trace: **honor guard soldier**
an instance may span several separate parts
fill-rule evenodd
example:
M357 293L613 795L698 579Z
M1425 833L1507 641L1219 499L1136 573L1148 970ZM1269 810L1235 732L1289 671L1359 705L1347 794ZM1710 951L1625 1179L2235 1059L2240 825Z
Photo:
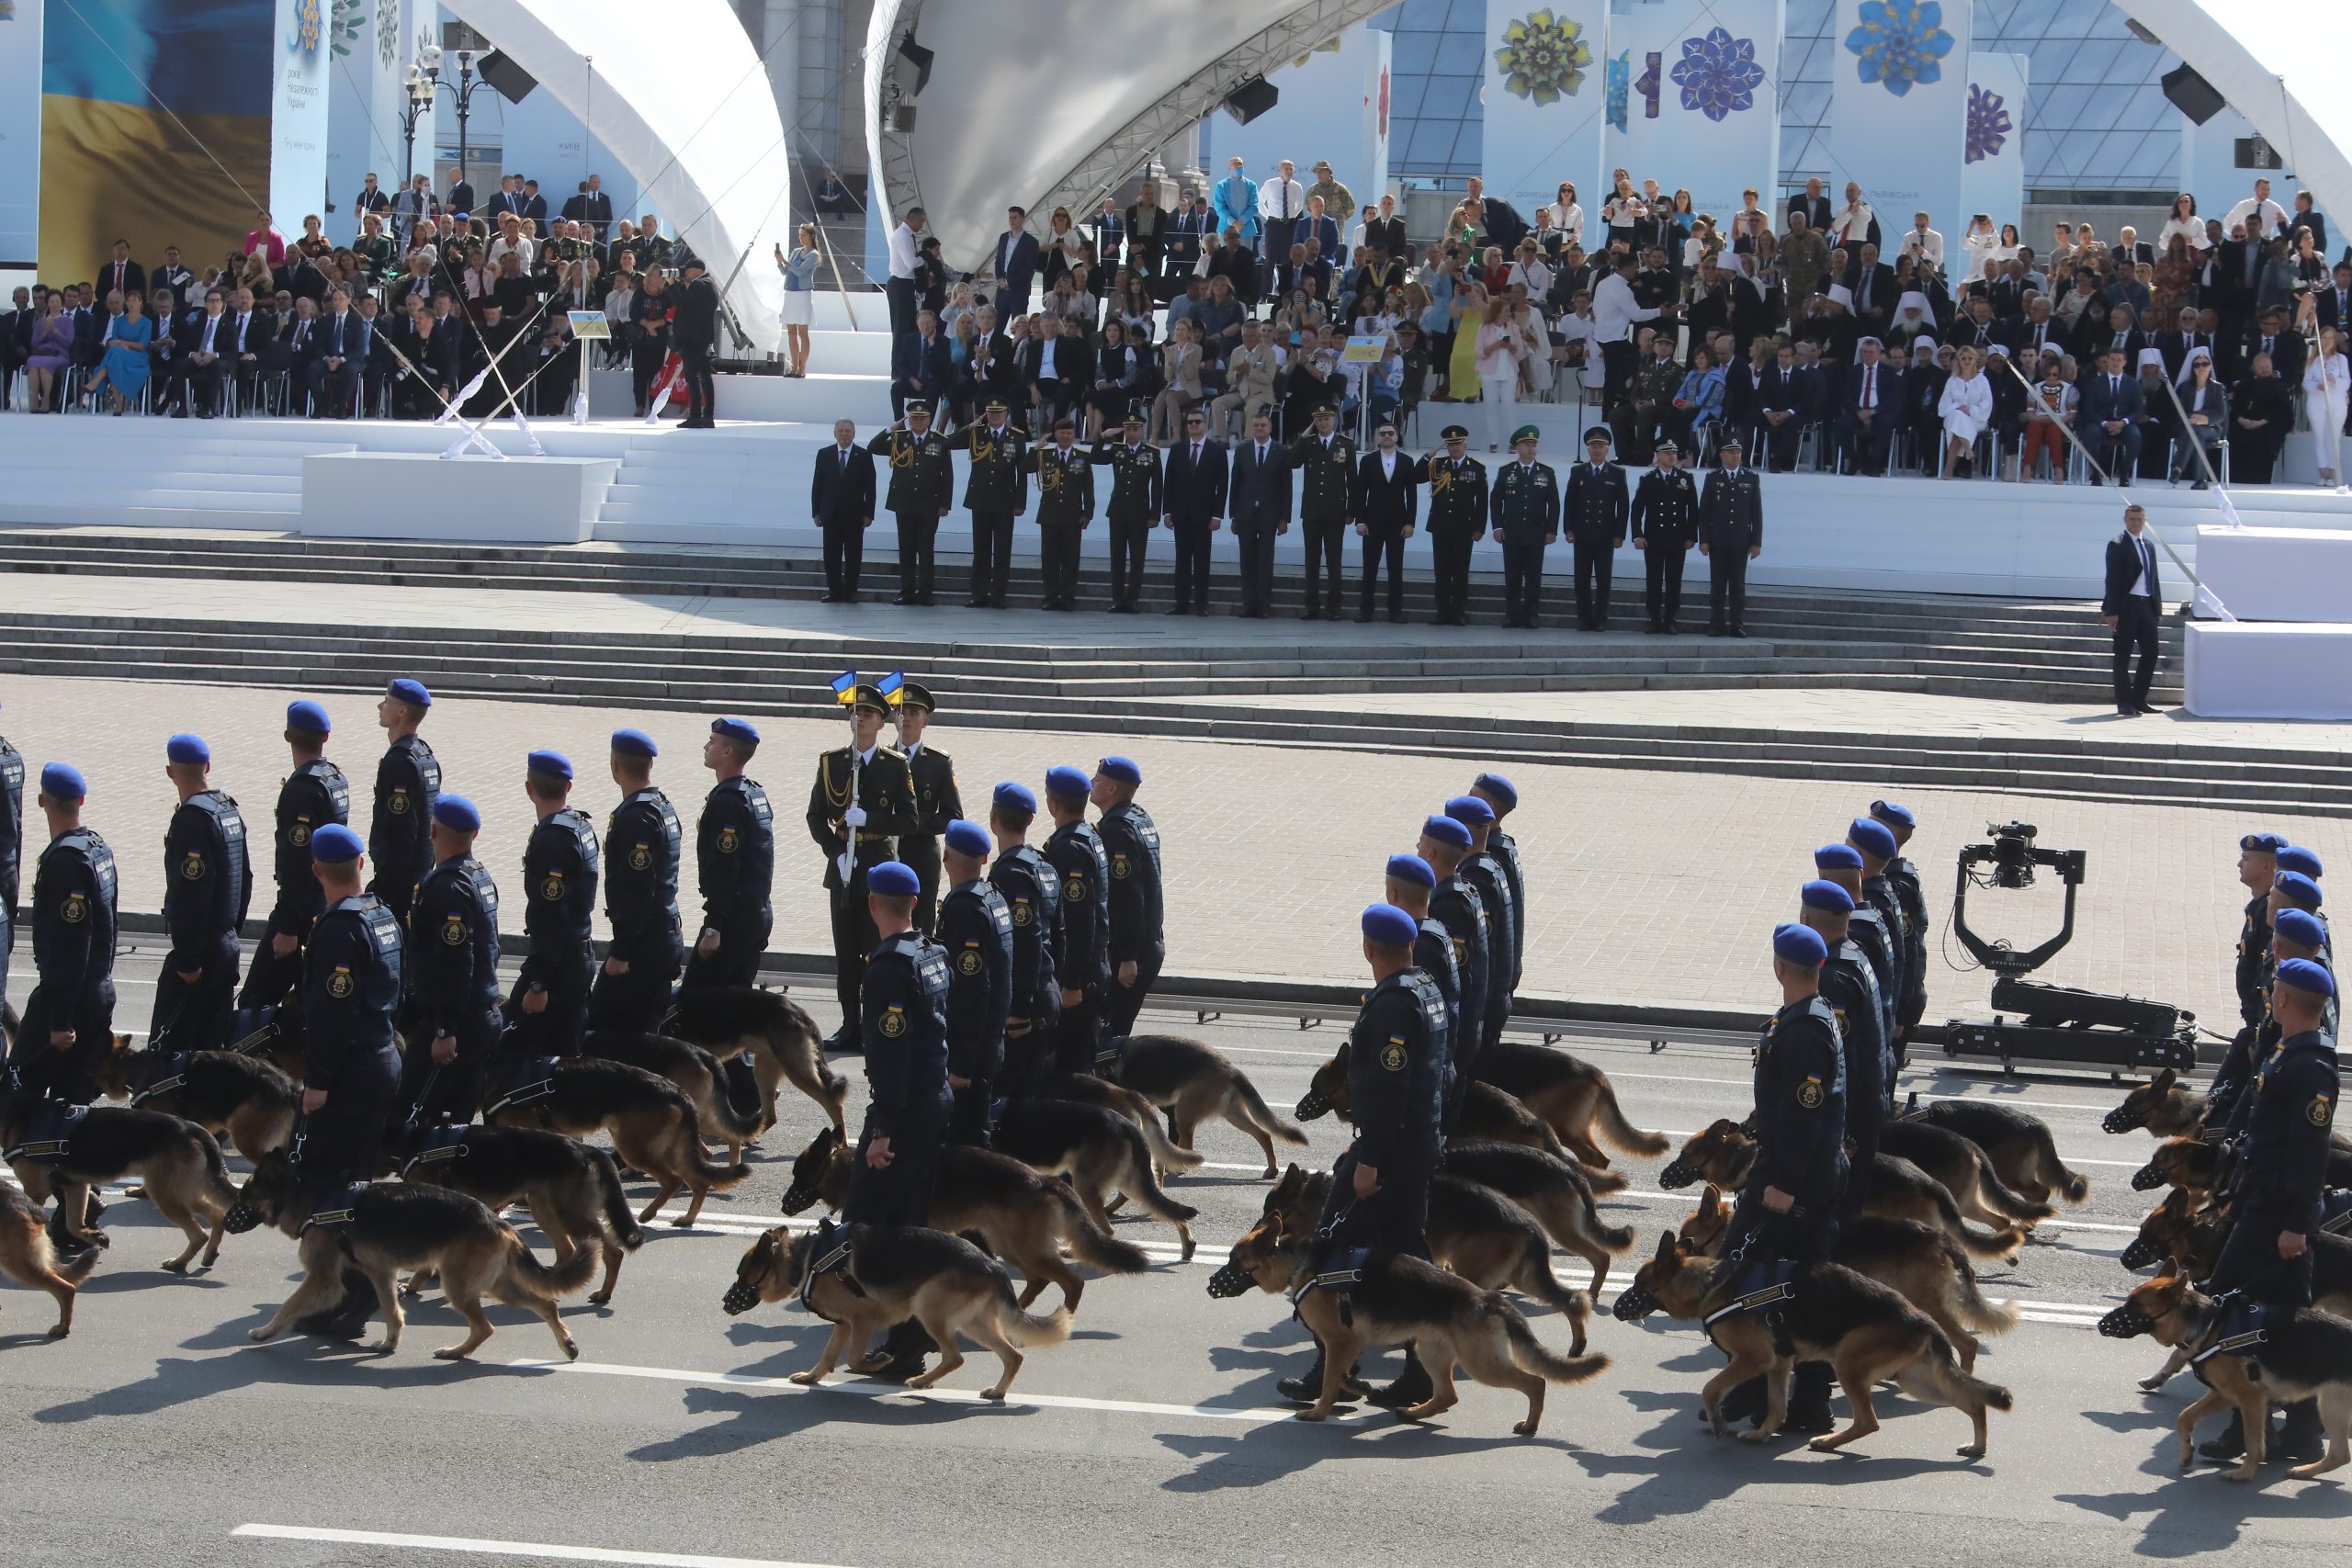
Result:
M997 785L992 797L989 826L999 852L989 871L989 882L1005 900L1012 927L1012 993L1006 1025L1005 1058L997 1086L1009 1097L1029 1092L1043 1066L1047 1047L1058 1030L1060 994L1057 972L1059 878L1039 852L1025 842L1037 808L1035 795L1026 786L1009 781Z
M476 806L462 796L444 794L435 804L432 834L435 863L420 887L411 926L413 941L404 950L407 1040L398 1098L404 1130L411 1137L441 1122L468 1122L479 1109L503 1022L500 1010L498 894L493 879L473 852L481 820Z
M1739 437L1725 438L1719 448L1720 467L1707 474L1701 494L1699 539L1701 553L1710 560L1710 637L1744 637L1745 588L1748 562L1760 555L1762 529L1761 486L1757 471L1743 467L1744 446Z
M2275 970L2278 964L2292 958L2311 959L2332 970L2322 953L2324 932L2316 916L2309 911L2292 908L2278 910L2273 926L2272 956L2265 974L2265 1019L2257 1030L2245 1073L2248 1083L2256 1082L2268 1067L2284 1036L2271 1002L2276 994ZM2209 1116L2199 1133L2206 1140L2233 1144L2242 1138L2252 1117L2257 1097L2241 1092L2224 1122L2217 1122ZM2328 998L2319 1027L2332 1041L2338 1036L2337 998Z
M949 1082L954 1110L945 1135L953 1144L987 1145L989 1112L1004 1053L1006 1022L1013 1001L1014 928L1010 906L986 875L992 845L989 832L971 821L956 819L944 829L944 863L950 886L940 906L938 947L945 955L949 974L946 1007Z
M1608 459L1611 434L1606 426L1593 426L1585 436L1589 460L1571 468L1565 501L1565 526L1571 538L1579 628L1597 631L1607 628L1612 577L1613 551L1623 545L1627 534L1629 507L1627 481L1623 468Z
M1892 1040L1895 1026L1894 1003L1899 995L1899 973L1894 953L1898 937L1865 897L1861 852L1849 842L1817 848L1814 857L1817 876L1838 884L1853 900L1854 908L1849 920L1848 936L1861 951L1877 984L1882 1006L1882 1036Z
M529 752L524 787L538 818L523 856L526 901L525 929L532 946L523 962L513 998L517 1014L517 1050L526 1056L579 1055L594 968L592 934L602 859L598 840L589 817L568 805L574 772L567 758L548 750Z
M1853 818L1846 840L1863 855L1860 899L1875 911L1886 931L1893 984L1883 998L1887 1013L1886 1039L1890 1042L1899 1041L1899 1005L1912 983L1909 974L1910 951L1905 923L1886 870L1900 850L1891 830L1874 818Z
M1352 438L1335 430L1336 411L1327 403L1314 409L1312 429L1292 443L1292 464L1302 475L1298 508L1306 549L1305 620L1322 618L1319 580L1329 574L1330 619L1344 620L1343 556L1345 536L1355 513L1355 485L1359 454Z
M15 915L20 886L23 788L26 769L21 754L0 735L0 1010L5 1010L14 937Z
M2227 1122L2253 1076L2252 1056L2261 1026L2269 1014L2268 976L2272 942L2269 914L2272 889L2277 876L2277 852L2288 845L2282 835L2252 832L2241 838L2237 871L2239 882L2252 894L2245 908L2234 960L2234 984L2243 1024L2215 1073L2206 1096L2207 1123L2218 1125Z
M227 1043L238 973L239 934L252 897L253 881L244 824L234 799L209 785L209 749L199 737L180 733L168 740L166 775L180 799L168 827L164 852L165 887L164 917L170 945L159 979L148 1038L150 1053L219 1049Z
M1143 440L1144 418L1132 411L1123 419L1122 440L1114 444L1106 439L1095 445L1089 461L1111 468L1113 489L1104 512L1110 527L1110 575L1113 613L1136 614L1150 530L1157 525L1162 508L1162 466L1159 450Z
M1467 428L1457 423L1443 427L1441 447L1432 451L1425 465L1429 488L1429 521L1435 585L1435 625L1466 626L1469 568L1475 543L1484 537L1487 525L1487 477L1484 464L1466 454Z
M1419 927L1413 949L1413 964L1430 976L1445 999L1448 1048L1461 1037L1461 976L1450 931L1429 909L1437 881L1436 872L1426 859L1417 854L1396 854L1387 858L1384 876L1384 900L1411 914ZM1453 1102L1454 1072L1450 1059L1441 1076L1442 1106Z
M889 704L878 688L863 682L853 689L854 744L821 753L806 815L809 834L825 856L824 887L829 891L837 997L842 1010L843 1027L828 1044L835 1050L857 1046L858 987L863 966L877 938L870 919L866 874L871 867L893 860L894 840L912 827L911 785L903 756L879 741Z
M697 867L705 915L681 985L684 987L753 986L772 926L772 891L775 851L772 809L763 788L744 773L761 740L757 729L744 719L723 717L713 721L704 751L704 763L718 779L706 800L697 829Z
M1561 517L1561 498L1555 470L1535 459L1540 434L1534 425L1520 426L1512 437L1515 458L1492 476L1489 512L1494 533L1502 549L1505 567L1505 626L1532 629L1536 626L1542 600L1544 547L1556 541Z
M1679 446L1666 439L1655 448L1656 467L1642 476L1634 492L1630 512L1632 538L1645 560L1645 606L1649 635L1676 635L1689 551L1697 539L1700 502L1693 474L1679 467Z
M902 682L897 712L900 741L910 786L912 805L910 822L898 840L898 858L915 870L922 888L916 910L916 924L927 936L934 931L935 903L941 873L939 841L947 823L964 816L951 758L926 742L927 728L936 711L935 699L922 684Z
M378 769L367 854L375 875L368 890L403 923L413 905L415 887L432 863L429 838L432 805L441 787L441 771L430 746L416 733L434 700L425 687L415 680L403 678L390 682L377 711L391 742Z
M1491 806L1475 795L1449 799L1444 807L1445 815L1462 823L1469 831L1472 848L1460 865L1461 874L1476 894L1484 908L1489 934L1487 1002L1480 1042L1464 1043L1456 1055L1476 1065L1477 1055L1498 1041L1509 1018L1520 976L1519 913L1509 877L1498 856L1487 846L1496 817Z
M1451 945L1459 990L1458 1020L1449 1035L1449 1080L1444 1109L1444 1128L1450 1135L1457 1123L1476 1066L1492 986L1491 934L1478 893L1461 874L1461 864L1473 849L1468 827L1444 814L1427 818L1417 848L1418 855L1430 865L1434 878L1430 898L1430 915L1445 930Z
M1025 513L1027 503L1028 448L1023 434L1009 422L1007 406L1000 400L988 402L982 422L967 431L968 468L964 503L972 515L973 554L969 607L1004 608L1015 518Z
M591 1029L659 1032L684 959L678 883L683 829L674 807L650 776L659 750L652 739L639 728L616 729L610 739L610 773L624 795L608 820L605 840L605 899L611 942L590 995L588 1020Z
M1103 1032L1106 1040L1128 1035L1165 962L1164 906L1160 839L1151 817L1134 798L1142 780L1137 764L1122 755L1102 758L1090 785L1090 798L1100 813L1097 829L1107 859L1110 987L1104 1005Z
M1871 805L1871 817L1890 829L1897 845L1897 855L1887 863L1885 873L1903 919L1905 953L1903 990L1894 1006L1898 1033L1887 1043L1898 1065L1907 1059L1907 1045L1923 1014L1928 917L1923 883L1915 863L1901 853L1916 829L1916 814L1900 804L1881 800Z
M1074 610L1081 538L1094 513L1092 465L1088 454L1075 446L1075 423L1065 416L1054 422L1051 441L1034 451L1039 495L1040 560L1043 583L1042 609Z
M902 605L931 604L933 586L933 544L938 524L951 510L954 491L952 460L945 439L932 430L932 414L927 403L908 401L902 421L871 438L867 449L886 461L889 471L885 504L897 521L900 592L892 603Z
M51 840L36 863L30 923L35 984L22 1011L9 1060L11 1086L26 1093L73 1105L95 1099L103 1054L111 1047L117 930L117 869L112 853L97 832L81 824L86 788L77 769L53 761L41 770L37 802L46 819Z
M1893 1047L1883 1032L1884 1008L1871 965L1847 932L1856 901L1838 884L1816 877L1802 887L1800 920L1822 937L1827 953L1821 971L1820 992L1838 1019L1847 1077L1847 1141L1851 1151L1849 1181L1839 1209L1842 1215L1859 1213L1871 1194L1872 1161L1879 1148L1881 1129L1891 1104L1895 1069Z
M1480 846L1498 864L1509 886L1513 916L1513 973L1523 974L1523 957L1529 916L1522 857L1515 840L1505 829L1502 822L1518 807L1517 789L1506 776L1493 772L1483 772L1475 778L1468 794L1487 803L1496 818Z
M2324 931L2327 930L2327 919L2320 910L2321 907L2318 885L2323 874L2322 864L2316 853L2305 847L2290 844L2280 847L2274 858L2281 875L2291 874L2303 879L2308 894L2308 900L2295 902L2294 907L2308 908L2316 917ZM2274 878L2272 914L2283 906L2277 897L2278 883ZM2332 950L2327 943L2323 943L2324 956L2332 961Z
M1043 852L1059 882L1056 958L1061 1009L1054 1055L1055 1066L1067 1073L1091 1073L1102 1039L1103 1010L1111 976L1107 856L1102 838L1084 818L1091 788L1087 775L1071 766L1051 768L1046 776L1047 809L1055 827Z
M274 816L273 868L277 892L264 937L256 946L236 1004L243 1009L280 1004L301 977L300 946L324 903L312 868L310 840L319 827L348 824L350 786L341 769L322 755L332 728L324 708L314 701L298 700L288 706L284 737L291 751L292 770L282 784Z

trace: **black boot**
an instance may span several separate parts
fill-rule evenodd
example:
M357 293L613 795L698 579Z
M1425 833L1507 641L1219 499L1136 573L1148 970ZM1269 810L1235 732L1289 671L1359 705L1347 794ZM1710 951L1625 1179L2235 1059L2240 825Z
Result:
M1283 1378L1275 1386L1280 1396L1295 1403L1309 1405L1319 1401L1325 1371L1325 1354L1322 1347L1318 1341L1312 1363L1304 1374Z
M347 1268L342 1274L342 1296L335 1304L299 1318L292 1326L299 1333L341 1341L355 1341L363 1337L368 1320L378 1305L374 1287L366 1276Z
M904 1383L926 1370L926 1355L939 1347L916 1320L909 1319L894 1326L885 1337L879 1352L889 1359L881 1367L865 1374L877 1381Z
M2246 1450L2243 1416L2233 1409L2227 1426L2219 1436L2199 1445L2198 1452L2208 1461L2233 1463L2244 1459Z
M2266 1449L2266 1460L2309 1464L2322 1458L2327 1446L2315 1397L2302 1399L2286 1406L2284 1421Z
M1418 1358L1416 1348L1408 1341L1406 1351L1406 1365L1397 1379L1385 1387L1375 1391L1368 1396L1368 1403L1384 1409L1399 1410L1425 1403L1433 1392L1431 1380Z
M1809 1436L1824 1435L1835 1431L1836 1422L1830 1403L1832 1371L1826 1362L1802 1362L1794 1371L1786 1415L1781 1430Z
M1766 1380L1758 1376L1736 1386L1720 1401L1719 1413L1724 1421L1759 1423L1766 1413L1768 1405Z

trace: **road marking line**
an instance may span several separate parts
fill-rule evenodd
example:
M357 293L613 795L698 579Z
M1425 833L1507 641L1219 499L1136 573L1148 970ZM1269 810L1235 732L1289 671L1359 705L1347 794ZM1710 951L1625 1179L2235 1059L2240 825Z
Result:
M500 1540L245 1523L232 1529L232 1537L323 1543L395 1547L415 1550L619 1564L647 1565L650 1568L825 1568L829 1565L727 1556L643 1551Z

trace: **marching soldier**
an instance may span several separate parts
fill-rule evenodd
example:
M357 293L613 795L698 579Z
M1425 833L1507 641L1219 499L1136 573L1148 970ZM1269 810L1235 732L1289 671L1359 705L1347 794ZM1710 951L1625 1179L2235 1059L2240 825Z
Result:
M1448 1048L1461 1037L1462 980L1451 932L1430 911L1430 900L1437 883L1435 869L1419 854L1396 854L1387 857L1384 876L1384 898L1413 917L1419 927L1413 948L1413 964L1430 976L1445 1001ZM1442 1104L1452 1104L1454 1070L1449 1058L1441 1073Z
M1126 757L1102 758L1090 786L1090 798L1100 813L1097 828L1108 863L1109 957L1113 967L1103 1021L1104 1037L1111 1040L1129 1034L1165 960L1163 882L1159 834L1149 814L1134 800L1141 781L1138 765Z
M897 521L900 591L892 603L902 605L932 604L933 582L933 543L939 521L947 515L954 499L952 461L945 440L931 429L931 411L925 403L909 401L900 422L873 436L867 449L886 460L890 474L884 503Z
M611 942L589 998L589 1024L592 1029L658 1032L683 963L682 920L677 897L683 828L674 807L650 776L659 750L652 739L639 728L616 729L610 738L610 773L624 796L607 821L605 896Z
M1429 521L1435 582L1436 612L1433 625L1465 626L1469 567L1475 543L1485 536L1487 524L1487 484L1485 465L1466 454L1467 428L1457 423L1443 427L1441 447L1433 450L1425 464L1429 487Z
M1434 879L1429 901L1430 914L1447 932L1458 981L1459 1010L1455 1026L1449 1033L1449 1077L1444 1109L1444 1129L1450 1135L1457 1122L1476 1068L1490 990L1491 940L1483 904L1475 889L1461 874L1461 863L1472 850L1468 827L1446 815L1427 818L1417 848L1418 855L1430 866Z
M832 1049L854 1049L858 1042L859 987L865 961L877 941L869 912L867 871L892 859L893 841L913 826L911 787L903 756L880 742L889 704L877 687L861 682L854 691L854 744L821 753L805 817L810 835L825 856L824 886L829 895L837 993L844 1025L828 1044ZM920 893L919 880L910 889Z
M1587 631L1607 629L1614 551L1624 544L1628 522L1628 487L1623 468L1609 460L1611 433L1606 426L1595 425L1585 435L1589 461L1571 469L1566 496L1565 525L1573 543L1573 562L1579 627Z
M1004 608L1015 518L1025 513L1027 502L1028 448L1023 433L1010 423L1006 403L993 400L986 405L983 422L966 432L969 464L964 503L972 515L973 556L969 607Z
M1699 499L1696 482L1690 471L1679 468L1679 446L1666 439L1655 448L1656 466L1640 479L1631 503L1631 532L1635 547L1645 558L1645 604L1650 635L1675 635L1682 595L1688 552L1698 537Z
M913 682L903 682L897 712L901 747L910 784L912 804L911 819L898 841L898 858L916 872L922 890L916 908L916 926L928 937L934 930L936 897L941 874L939 840L948 823L962 817L963 811L951 757L926 743L927 728L935 714L935 701L927 689Z
M1043 581L1042 609L1073 610L1082 534L1092 519L1095 505L1091 458L1075 446L1075 423L1065 416L1054 422L1051 441L1034 452L1038 485L1041 570Z
M1877 1152L1883 1122L1891 1103L1895 1067L1893 1047L1882 1027L1888 1013L1878 992L1874 972L1848 932L1856 900L1835 882L1815 878L1802 887L1800 919L1822 937L1826 951L1819 988L1838 1020L1847 1077L1847 1141L1851 1150L1849 1180L1839 1213L1859 1213L1871 1192L1872 1162Z
M1343 556L1348 526L1354 515L1358 452L1352 438L1335 430L1336 411L1324 403L1314 410L1312 430L1293 442L1292 462L1302 476L1298 514L1303 526L1306 554L1306 620L1322 619L1319 581L1328 572L1330 587L1330 619L1344 619Z
M1924 888L1917 865L1900 852L1916 830L1916 814L1900 804L1882 800L1871 803L1871 817L1888 828L1897 843L1898 854L1886 864L1885 872L1903 919L1905 942L1905 984L1895 1009L1898 1032L1888 1043L1898 1065L1907 1058L1907 1044L1923 1014L1928 916Z
M0 735L0 1012L6 1011L7 984L14 940L15 912L20 886L22 802L25 765L21 755L4 737Z
M87 786L75 768L53 761L42 768L37 797L51 836L35 869L30 930L36 981L20 1017L9 1061L11 1086L26 1093L67 1104L84 1104L95 1098L102 1054L109 1048L116 995L113 976L117 938L117 870L111 852L97 833L81 823Z
M946 825L943 855L951 887L941 904L938 945L946 956L949 974L946 1007L949 1084L955 1104L946 1134L949 1142L986 1146L989 1107L1003 1059L1006 1024L1014 994L1014 928L1010 905L985 874L992 845L989 833L975 823L958 818Z
M1058 979L1055 965L1058 942L1059 878L1039 852L1025 842L1037 808L1034 794L1025 786L1009 780L997 785L992 797L989 826L998 852L989 872L989 882L1006 902L1012 925L1012 990L1005 1029L1005 1054L998 1082L1007 1095L1020 1095L1033 1088L1047 1043L1057 1032L1060 1009Z
M1893 973L1893 987L1883 998L1886 1009L1885 1039L1892 1044L1900 1039L1899 1007L1914 983L1909 972L1911 947L1900 904L1885 872L1899 852L1893 831L1872 818L1852 819L1846 842L1859 850L1863 857L1861 897L1877 914L1887 934L1889 961Z
M1477 1043L1464 1042L1455 1055L1469 1061L1475 1070L1477 1055L1498 1041L1510 1011L1514 994L1521 978L1519 911L1500 857L1487 846L1496 816L1491 806L1476 795L1451 798L1444 807L1445 815L1464 824L1470 835L1470 850L1458 869L1483 905L1488 931L1488 986L1482 1036Z
M1491 771L1479 773L1474 781L1468 794L1487 803L1495 815L1494 825L1489 829L1482 846L1499 866L1510 887L1511 908L1514 912L1512 964L1515 972L1522 971L1529 906L1526 895L1522 857L1514 838L1503 828L1503 820L1516 809L1519 801L1515 785L1504 775Z
M1720 467L1707 474L1701 496L1699 548L1710 560L1710 637L1745 637L1744 621L1746 576L1748 562L1760 555L1762 530L1761 487L1757 472L1743 467L1744 446L1739 437L1728 436L1719 447Z
M404 922L413 906L416 886L432 863L429 837L432 806L441 788L441 772L431 748L417 732L434 700L425 687L416 680L402 678L391 681L378 708L379 721L390 737L390 746L378 769L367 854L375 874L368 890L397 920Z
M2267 978L2273 940L2269 920L2270 895L2277 877L2277 852L2288 845L2282 835L2253 832L2241 837L2237 875L2251 896L2245 911L2234 963L2234 982L2243 1024L2216 1071L2206 1096L2209 1122L2226 1122L2252 1077L2252 1055L2269 1008Z
M284 737L290 749L293 770L283 782L276 807L273 857L277 897L267 919L267 930L254 952L236 1006L244 1009L282 1003L301 976L300 946L324 903L312 867L310 840L321 826L348 824L349 783L340 769L322 755L331 727L324 708L316 702L300 699L288 706Z
M1513 434L1514 462L1503 466L1491 479L1489 511L1494 535L1502 547L1505 568L1506 626L1534 629L1541 604L1544 547L1557 541L1562 502L1555 470L1535 459L1540 434L1532 424L1520 427Z
M1863 855L1849 842L1817 848L1814 857L1817 876L1839 885L1855 904L1849 919L1848 934L1870 965L1880 995L1882 1037L1892 1040L1895 1025L1894 1007L1899 994L1895 954L1896 936L1864 895Z
M239 935L254 888L244 824L234 799L209 785L209 749L199 737L180 733L168 740L166 774L180 797L167 829L164 851L165 888L164 915L170 948L158 980L148 1040L150 1053L218 1049L227 1043L238 970Z
M1106 439L1097 443L1091 455L1091 463L1111 468L1113 490L1104 512L1110 526L1112 613L1136 614L1149 534L1161 514L1162 468L1159 451L1143 440L1144 417L1132 411L1123 420L1123 440L1114 445Z
M473 852L481 820L474 804L461 796L443 794L435 804L432 836L435 863L420 887L412 922L414 942L404 952L407 1038L398 1098L404 1132L412 1138L439 1122L469 1122L482 1101L488 1073L503 1031L499 978L498 894L493 879Z
M775 854L772 808L763 789L744 772L761 742L758 730L744 719L723 717L713 721L704 751L704 763L718 780L707 797L697 828L697 872L705 913L693 952L687 959L681 987L752 986L772 927L772 892Z
M533 750L526 759L526 792L538 818L524 855L523 871L526 892L525 928L532 945L522 964L513 999L517 1014L517 1048L525 1056L573 1056L579 1053L594 968L591 935L601 867L600 845L589 817L568 805L574 772L567 758L552 750Z
M1060 989L1061 1012L1053 1060L1059 1071L1090 1074L1094 1068L1111 971L1109 954L1108 860L1101 836L1084 818L1091 786L1086 775L1073 767L1057 766L1046 773L1047 809L1055 827L1043 853L1060 883L1055 967Z

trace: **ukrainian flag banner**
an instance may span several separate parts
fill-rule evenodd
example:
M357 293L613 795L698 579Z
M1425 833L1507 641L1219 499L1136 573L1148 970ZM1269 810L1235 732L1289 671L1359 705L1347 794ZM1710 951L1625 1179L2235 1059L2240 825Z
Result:
M831 687L838 705L847 705L854 702L854 692L857 682L857 674L854 669L842 672L831 681Z

